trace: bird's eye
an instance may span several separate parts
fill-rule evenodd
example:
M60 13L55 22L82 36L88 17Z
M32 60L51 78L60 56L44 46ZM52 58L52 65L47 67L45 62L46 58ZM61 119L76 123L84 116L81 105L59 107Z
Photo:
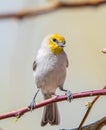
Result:
M54 41L52 42L57 42L56 38L51 39Z

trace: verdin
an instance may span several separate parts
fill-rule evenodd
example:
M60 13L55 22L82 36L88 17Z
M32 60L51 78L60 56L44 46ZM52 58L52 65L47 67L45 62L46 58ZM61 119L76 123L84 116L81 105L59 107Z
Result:
M46 36L43 41L39 50L38 51L36 58L33 64L33 68L34 74L35 83L37 86L38 90L33 99L33 100L30 105L30 108L32 111L35 105L35 98L40 88L44 97L44 99L48 99L52 97L52 95L55 95L55 92L57 88L60 88L60 90L68 92L68 99L71 99L71 97L68 90L63 89L63 85L66 77L66 69L68 66L68 61L66 53L65 53L63 48L65 47L66 42L64 37L58 34L54 34ZM60 121L57 105L55 102L44 107L43 116L41 122L41 126L43 126L47 124L48 123L52 125L58 125Z

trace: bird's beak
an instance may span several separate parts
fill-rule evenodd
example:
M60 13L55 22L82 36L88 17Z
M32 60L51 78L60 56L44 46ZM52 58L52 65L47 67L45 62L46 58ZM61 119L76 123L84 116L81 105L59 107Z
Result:
M59 42L58 45L60 47L65 47L65 43L63 42Z

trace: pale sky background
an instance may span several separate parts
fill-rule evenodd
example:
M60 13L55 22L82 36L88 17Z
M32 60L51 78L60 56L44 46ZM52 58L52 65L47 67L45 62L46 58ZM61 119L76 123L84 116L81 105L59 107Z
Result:
M73 92L78 92L97 89L101 89L106 83L106 55L99 52L102 48L106 47L106 5L96 8L89 8L67 9L62 9L55 12L40 16L28 19L26 18L22 20L10 19L0 20L0 83L0 113L3 113L22 108L29 105L32 99L35 89L32 68L32 64L35 57L38 49L42 40L47 34L56 32L62 34L66 38L67 44L65 50L68 56L69 61L69 65L67 77L64 86L67 89L69 89ZM0 127L4 130L51 130L57 130L61 128L73 128L78 126L86 110L84 105L86 101L92 101L92 98L83 98L85 99L73 100L71 104L65 101L58 103L59 110L61 115L61 122L59 126L50 126L42 127L40 126L41 116L43 108L28 113L24 115L19 119L17 123L14 123L14 118L5 119L0 121ZM30 8L45 5L47 4L47 0L0 0L0 13L7 12L19 11L22 9ZM86 122L88 124L96 121L106 115L106 96L99 98L92 110ZM37 103L43 100L41 92L37 97ZM59 90L57 90L57 93L62 94ZM105 126L103 130L106 130Z

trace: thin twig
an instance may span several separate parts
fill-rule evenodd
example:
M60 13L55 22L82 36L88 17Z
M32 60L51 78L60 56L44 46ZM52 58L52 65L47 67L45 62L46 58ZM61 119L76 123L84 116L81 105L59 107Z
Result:
M82 128L81 130L101 130L106 124L106 116L101 119L95 122L90 124L83 127ZM78 128L73 128L75 129L59 129L62 130L78 130Z
M83 125L87 118L95 102L99 99L100 95L99 95L95 97L92 102L91 101L88 107L87 111L84 116L78 128L78 130L81 130ZM106 85L105 87L102 89L106 89Z
M27 107L25 107L17 110L2 114L0 114L0 120L12 117L16 117L19 118L20 117L27 112L29 112L30 111L29 106ZM81 98L94 96L101 95L106 95L106 90L94 90L92 91L88 91L84 92L76 93L73 94L73 99ZM67 96L66 95L63 95L59 96L55 96L47 100L45 100L37 104L36 105L34 108L35 109L42 107L46 105L54 102L58 102L62 101L67 100Z
M106 4L106 0L91 0L93 1L89 0L85 0L85 1L74 2L70 1L72 2L59 1L49 2L52 4L47 5L49 6L35 8L33 9L28 9L30 10L26 9L25 11L25 9L18 12L12 13L8 13L0 14L0 19L2 19L15 18L20 19L28 17L34 17L40 15L46 14L57 10L57 9L66 8L73 8L88 7L96 7L101 5Z

